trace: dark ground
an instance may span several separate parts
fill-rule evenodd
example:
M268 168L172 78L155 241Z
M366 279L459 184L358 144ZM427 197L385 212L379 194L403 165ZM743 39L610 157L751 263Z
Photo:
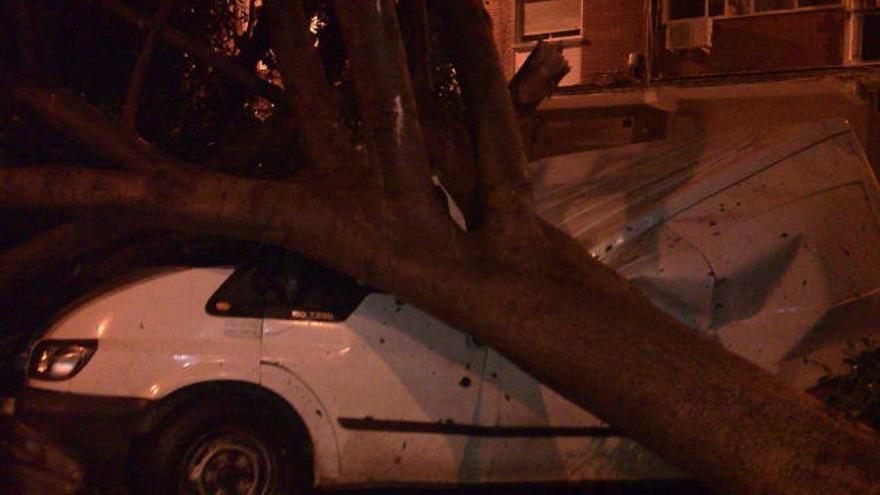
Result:
M552 485L500 485L488 487L476 487L453 489L370 489L320 492L323 495L711 495L711 492L692 483L678 482L646 482L626 485L576 486Z

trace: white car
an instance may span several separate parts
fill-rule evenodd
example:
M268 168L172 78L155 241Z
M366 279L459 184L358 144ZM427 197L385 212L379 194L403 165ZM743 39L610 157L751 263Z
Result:
M410 305L290 253L265 248L236 268L170 268L147 275L81 302L60 316L32 349L26 391L16 401L17 416L56 435L102 479L126 479L141 490L154 493L255 494L285 493L308 485L329 486L680 478L684 475L598 419L556 394L494 351ZM644 290L653 301L697 330L805 389L823 372L807 360L836 364L845 343L867 335L880 283L880 233L877 220L878 188L870 168L846 123L825 121L762 138L756 134L694 144L638 145L547 159L533 164L539 211Z

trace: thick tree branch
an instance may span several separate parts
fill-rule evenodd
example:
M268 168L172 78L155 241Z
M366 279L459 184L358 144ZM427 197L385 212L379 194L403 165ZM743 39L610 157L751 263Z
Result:
M525 171L526 160L510 95L498 58L491 27L491 21L480 0L433 0L442 13L455 65L463 93L480 175L479 192L485 226L492 230L528 232L534 234L540 231L534 213L530 184Z
M298 126L301 145L309 157L311 164L325 170L331 170L341 167L354 165L362 158L354 152L351 138L339 115L339 97L326 79L324 68L308 31L308 25L300 0L273 0L267 2L270 42L275 51L285 87L285 96L296 119L302 124Z
M130 130L136 130L136 120L140 98L148 67L157 42L157 36L164 26L174 4L174 0L161 0L154 17L154 22L145 38L144 42L131 73L122 110L122 122Z
M77 139L99 155L125 168L143 171L156 171L173 170L199 173L202 169L162 153L106 116L79 96L69 91L18 87L13 89L13 96L43 118L50 126ZM36 280L63 269L71 260L104 244L143 229L143 223L127 218L123 221L117 216L98 215L72 221L52 228L0 254L0 279L6 288L19 287L28 280Z
M41 210L83 214L106 212L141 215L147 225L182 231L223 235L284 245L290 239L298 240L290 248L304 251L318 258L326 257L325 251L332 250L332 238L336 231L328 226L326 233L315 235L314 226L325 225L341 227L359 219L347 197L327 197L320 184L304 186L296 182L282 182L240 178L219 173L166 171L155 173L48 166L46 167L0 168L0 208L11 210ZM292 213L294 205L308 205ZM279 216L280 210L288 213Z
M116 121L110 118L76 94L68 90L15 87L11 91L14 98L28 107L55 129L76 139L92 151L111 162L115 162L128 169L150 171L170 169L196 171L197 167L165 154L127 130Z
M13 95L45 120L48 124L61 132L72 136L103 157L126 168L144 171L159 171L173 169L184 171L199 170L189 164L165 155L137 137L72 92L19 87L13 89ZM142 228L142 224L129 218L122 222L118 217L103 215L88 217L56 226L0 254L0 281L5 289L20 287L29 280L39 280L64 269L71 260L104 244L133 233Z
M404 32L407 57L419 114L421 127L425 136L429 136L425 144L432 169L438 174L441 182L462 212L468 226L478 225L479 214L476 199L476 176L477 172L467 128L461 120L454 117L434 86L432 78L435 69L431 54L430 14L426 0L402 0L399 5L402 25L407 27Z
M170 172L152 173L55 167L29 167L25 168L0 168L0 210L34 210L81 213L112 212L142 215L147 225L191 233L204 233L270 243L288 248L320 262L382 286L396 287L399 276L386 268L394 264L404 266L406 273L418 272L419 266L411 261L417 254L435 259L434 247L427 249L380 233L381 219L364 215L360 203L376 199L367 197L363 188L345 189L345 183L310 183L306 186L298 183L246 179L218 173L184 174ZM426 232L414 233L420 241ZM326 194L332 186L333 194Z
M88 169L59 166L47 166L45 167L7 168L0 170L0 205L6 209L45 209L63 212L83 212L88 213L116 208L131 209L136 210L138 204L145 204L153 197L149 182L150 174Z
M374 2L358 2L338 1L334 3L343 31L352 71L361 115L363 119L370 157L379 175L380 185L385 200L395 200L406 207L401 213L414 220L435 216L439 213L439 205L430 179L431 175L407 67L406 58L397 18L395 1L391 0L378 0Z
M284 98L283 91L278 87L260 79L250 72L244 69L235 62L217 53L183 33L169 26L164 26L159 33L159 37L168 44L184 52L193 55L196 59L213 67L222 74L246 88L278 105L284 105ZM152 18L118 0L86 0L104 8L109 12L143 30L151 29L155 24Z

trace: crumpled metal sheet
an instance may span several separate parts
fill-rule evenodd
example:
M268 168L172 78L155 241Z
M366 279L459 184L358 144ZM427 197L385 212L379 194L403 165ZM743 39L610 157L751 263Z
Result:
M804 388L813 384L821 369L803 362L821 355L831 367L846 343L862 337L838 328L826 314L880 291L880 231L877 220L878 188L873 173L848 122L833 119L769 132L743 131L691 142L648 143L542 159L531 164L537 209L542 216L580 241L595 257L620 272L666 312L746 358ZM872 324L860 327L866 332L873 332Z

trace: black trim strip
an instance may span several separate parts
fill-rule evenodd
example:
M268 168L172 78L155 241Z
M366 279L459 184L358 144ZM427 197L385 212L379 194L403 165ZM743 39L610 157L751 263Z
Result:
M451 422L427 422L392 420L380 420L369 417L361 418L340 417L337 422L341 427L352 430L406 433L424 433L489 437L546 437L555 436L574 437L578 436L603 438L622 436L619 432L609 427L502 427L462 424L458 424Z

